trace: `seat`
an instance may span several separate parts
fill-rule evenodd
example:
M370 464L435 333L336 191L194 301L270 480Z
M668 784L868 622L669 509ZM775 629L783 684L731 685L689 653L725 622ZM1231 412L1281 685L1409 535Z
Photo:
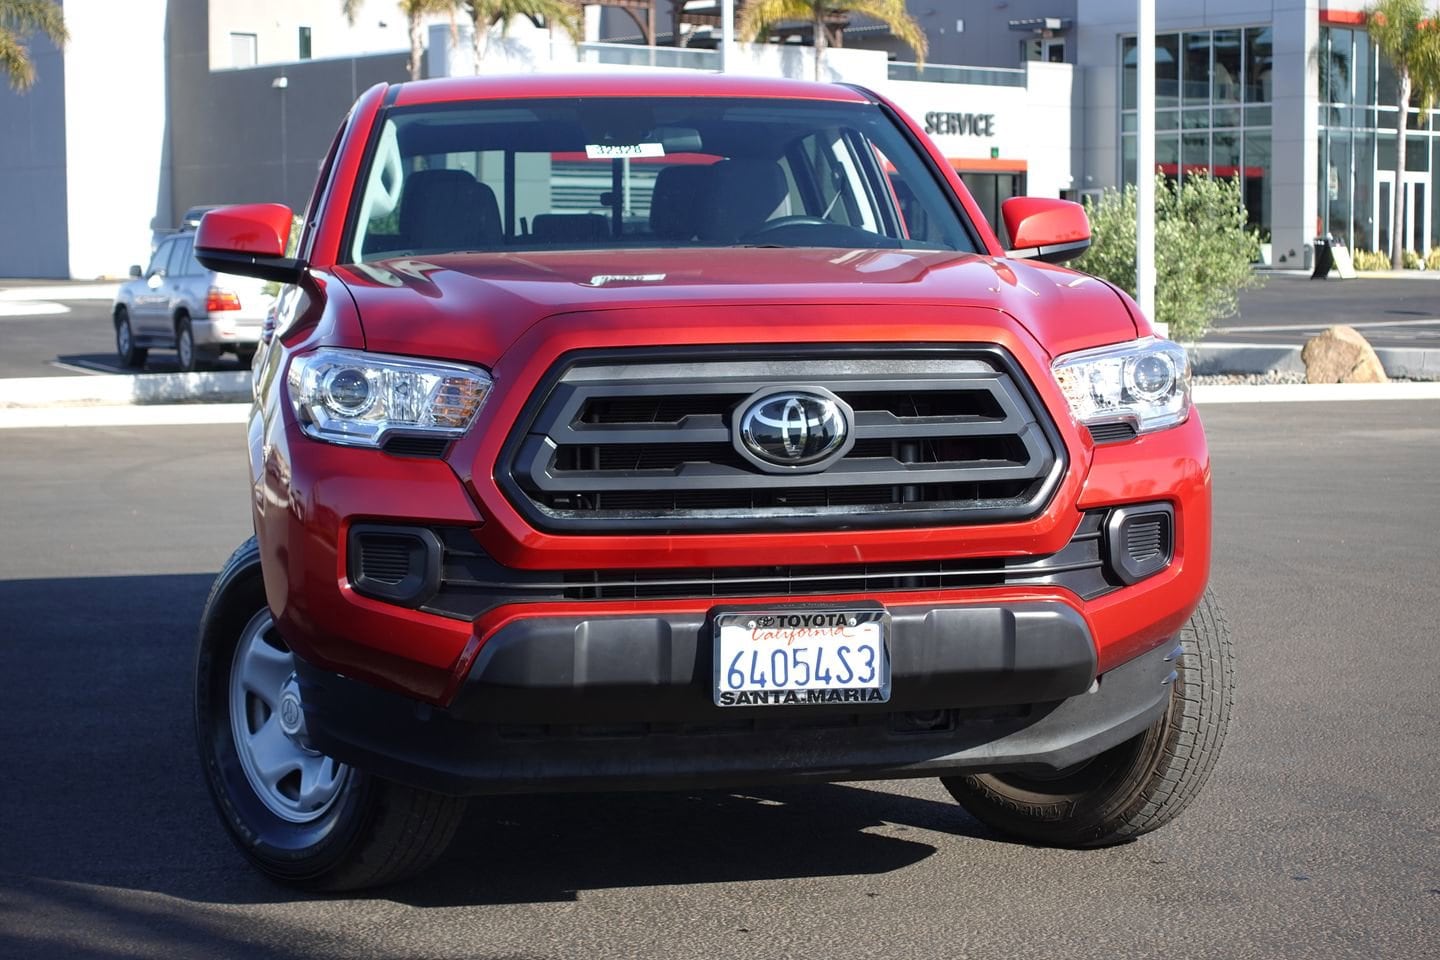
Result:
M530 228L530 239L540 243L598 243L610 239L610 229L606 218L600 214L538 214L533 217Z
M658 238L686 243L695 239L701 221L701 209L711 191L712 165L672 165L661 170L656 178L651 199L649 222L651 233Z
M702 240L729 244L736 242L762 225L788 195L789 189L783 172L775 162L747 159L726 159L713 164L710 190L698 234Z
M503 244L503 232L498 205L493 191L466 171L442 169L415 172L406 178L399 205L399 227L404 242L410 249L436 251L489 249Z

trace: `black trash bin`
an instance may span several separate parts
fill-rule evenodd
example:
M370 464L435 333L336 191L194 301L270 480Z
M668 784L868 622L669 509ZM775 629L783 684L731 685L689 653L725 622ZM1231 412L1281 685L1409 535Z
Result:
M1334 259L1331 236L1315 237L1314 242L1314 259L1313 270L1311 279L1325 279L1334 266Z

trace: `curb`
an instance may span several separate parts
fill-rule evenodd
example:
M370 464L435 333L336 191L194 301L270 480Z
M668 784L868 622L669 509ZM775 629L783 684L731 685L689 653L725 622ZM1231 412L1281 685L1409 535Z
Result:
M194 403L249 403L252 399L251 376L249 371L234 372L121 375L0 379L0 410L111 405L164 405Z
M1301 356L1302 346L1281 344L1265 345L1225 342L1204 342L1186 345L1194 373L1199 375L1222 374L1262 374L1270 372L1304 372L1305 368ZM1389 377L1416 379L1440 379L1440 349L1420 348L1375 347L1375 353Z
M241 424L247 421L251 408L249 403L159 404L147 406L132 405L62 406L0 409L0 429L13 428L107 427L212 424Z
M1233 403L1298 402L1397 401L1420 399L1440 399L1440 382L1395 382L1391 383L1345 384L1224 384L1202 385L1193 388L1192 398L1197 406L1217 405Z

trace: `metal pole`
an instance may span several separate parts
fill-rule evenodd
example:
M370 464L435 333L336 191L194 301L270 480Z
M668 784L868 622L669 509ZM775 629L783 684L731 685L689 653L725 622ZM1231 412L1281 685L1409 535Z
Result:
M1155 262L1155 21L1154 0L1138 0L1137 31L1137 194L1136 259L1137 301L1143 313L1154 322L1156 269Z
M720 6L721 26L721 72L732 72L736 65L735 54L734 22L735 8L734 0L721 0Z

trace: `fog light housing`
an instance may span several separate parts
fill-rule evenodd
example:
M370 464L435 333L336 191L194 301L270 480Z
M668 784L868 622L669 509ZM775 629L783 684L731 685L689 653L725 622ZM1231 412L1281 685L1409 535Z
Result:
M409 607L418 607L429 601L440 588L442 549L438 536L427 528L380 524L355 524L350 528L347 541L347 576L356 592L372 598Z
M1174 509L1169 503L1155 503L1117 508L1111 511L1106 521L1106 546L1110 569L1127 586L1153 575L1168 567L1174 556Z

